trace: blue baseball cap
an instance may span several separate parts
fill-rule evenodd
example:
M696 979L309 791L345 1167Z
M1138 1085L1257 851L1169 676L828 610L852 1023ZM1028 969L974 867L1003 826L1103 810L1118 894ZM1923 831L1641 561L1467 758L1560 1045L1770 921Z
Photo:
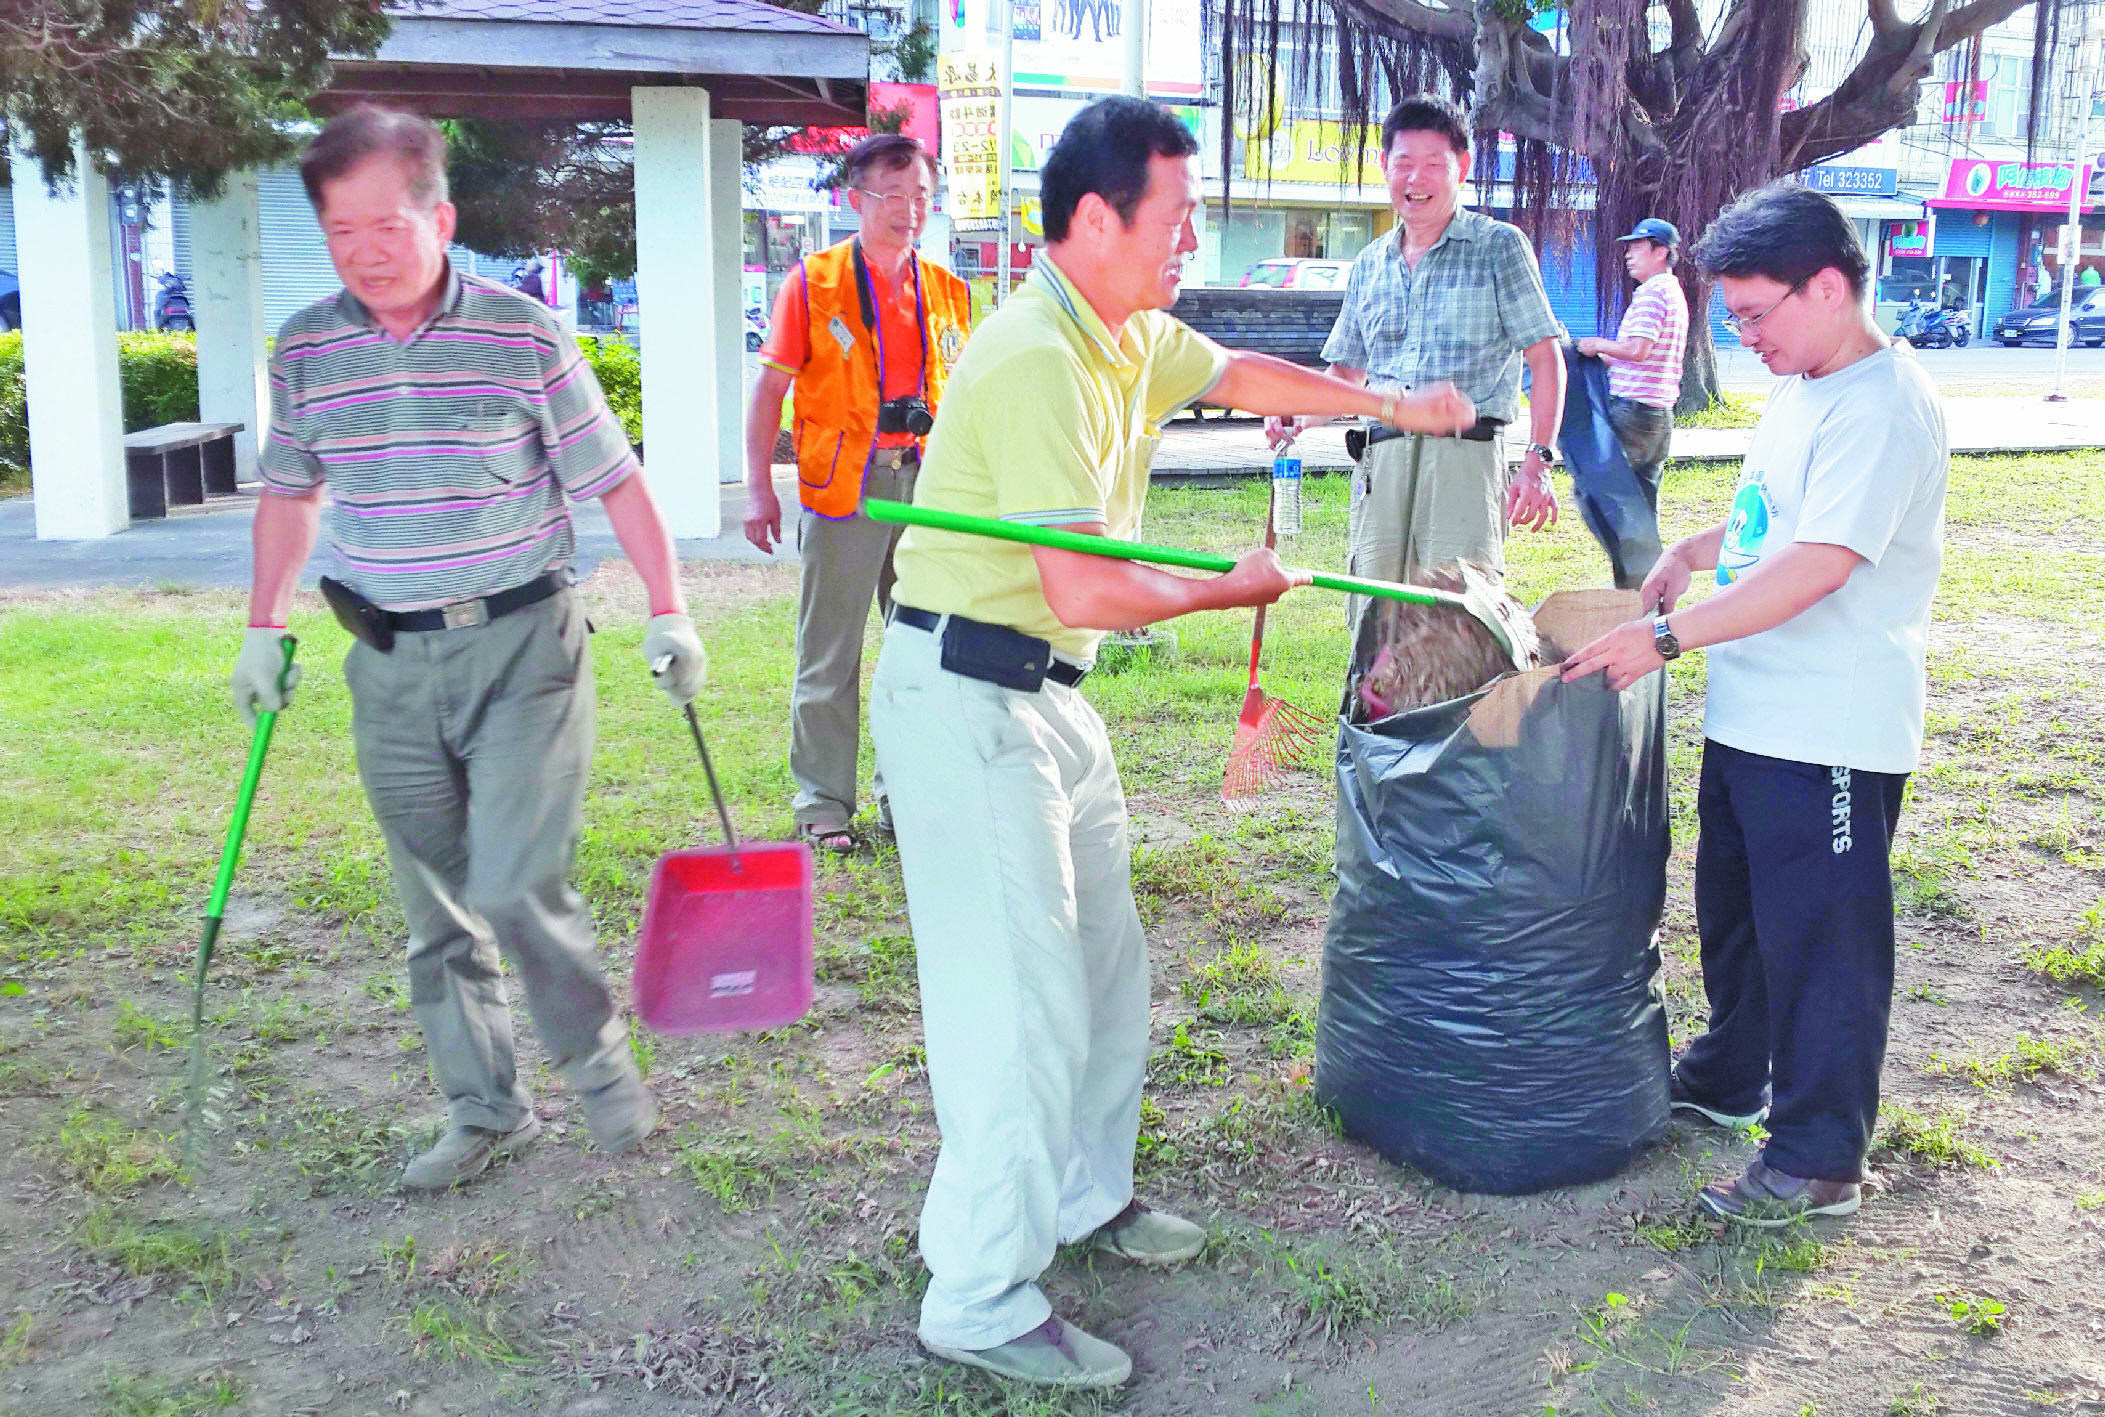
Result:
M1677 229L1669 222L1656 218L1648 218L1639 221L1630 233L1617 239L1620 243L1643 239L1670 248L1678 248L1682 241Z

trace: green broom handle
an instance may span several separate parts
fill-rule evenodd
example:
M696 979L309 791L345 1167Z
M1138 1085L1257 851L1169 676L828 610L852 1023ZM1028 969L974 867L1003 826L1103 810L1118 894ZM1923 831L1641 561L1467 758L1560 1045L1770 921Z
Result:
M1219 573L1231 571L1236 563L1231 557L1006 521L880 499L866 499L862 509L873 521L930 528L1125 560L1146 562ZM1417 604L1440 605L1469 610L1463 596L1458 593L1407 586L1388 581L1317 572L1312 581L1315 587Z
M223 916L240 849L274 728L276 711L260 711L257 716L249 756L228 828L217 875L206 914L215 920ZM286 634L280 638L284 659L279 681L282 693L285 678L292 666L297 643L295 637Z

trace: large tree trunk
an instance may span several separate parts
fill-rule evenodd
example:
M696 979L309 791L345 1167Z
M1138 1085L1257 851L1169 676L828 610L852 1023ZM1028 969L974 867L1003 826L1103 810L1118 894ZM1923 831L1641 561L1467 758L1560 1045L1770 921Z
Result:
M1677 417L1697 414L1718 402L1720 393L1715 347L1708 333L1707 320L1699 321L1692 316L1689 342L1683 372L1680 396L1674 410Z

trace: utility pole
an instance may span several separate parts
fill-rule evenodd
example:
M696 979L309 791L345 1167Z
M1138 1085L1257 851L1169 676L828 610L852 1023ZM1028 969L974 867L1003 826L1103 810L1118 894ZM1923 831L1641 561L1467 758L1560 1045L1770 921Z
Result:
M997 309L1006 299L1010 290L1013 241L1011 225L1013 174L1013 92L1014 21L1013 0L991 0L1000 28L1000 82L996 128L1001 219L998 232L999 248L995 302Z
M1121 13L1123 58L1121 92L1128 96L1145 98L1146 49L1149 12L1148 0L1122 0Z
M2096 62L2102 26L2094 13L2086 16L2073 86L2076 111L2069 208L2061 244L2060 305L2057 329L2054 386L2046 401L2066 401L2064 389L2068 350L2075 341L2072 309L2077 265L2080 259L2082 210L2088 194L2084 159L2090 141L2091 113L2096 82Z

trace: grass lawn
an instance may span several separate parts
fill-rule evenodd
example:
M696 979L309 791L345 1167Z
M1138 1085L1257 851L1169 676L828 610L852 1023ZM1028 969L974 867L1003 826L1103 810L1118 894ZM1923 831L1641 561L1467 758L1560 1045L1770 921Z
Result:
M224 694L241 624L238 596L210 591L16 595L0 605L0 1125L16 1142L0 1160L0 1413L1019 1413L2017 1412L2105 1399L2105 1302L2094 1287L2105 1153L2095 1122L2105 939L2105 733L2095 709L2105 658L2105 458L2075 455L1958 460L1931 661L1930 742L1895 857L1905 913L1877 1192L1854 1220L1750 1241L1697 1222L1692 1189L1753 1155L1750 1138L1679 1130L1613 1183L1515 1200L1454 1194L1337 1136L1308 1094L1332 828L1328 784L1301 779L1259 811L1231 814L1217 799L1248 652L1246 613L1180 620L1177 660L1088 681L1120 750L1155 969L1155 1048L1139 1158L1145 1195L1213 1226L1209 1252L1187 1271L1150 1275L1064 1253L1047 1279L1059 1310L1136 1353L1136 1381L1116 1398L1030 1394L924 1361L910 1335L921 1283L913 1224L934 1144L898 862L888 848L820 868L820 1000L799 1025L752 1037L637 1040L668 1123L634 1154L595 1156L519 1013L522 1064L551 1132L535 1149L458 1194L405 1202L387 1186L437 1120L401 968L402 924L350 753L341 633L311 598L294 611L305 679L272 749L208 998L207 1048L221 1120L194 1173L179 1164L189 963L247 739ZM641 595L618 564L590 581L601 732L578 870L619 985L654 857L717 832L684 725L643 672ZM790 828L785 750L794 578L789 568L709 565L687 573L713 660L702 720L740 828L761 837ZM1662 975L1677 1042L1702 1026L1689 882L1703 661L1674 666L1670 750L1677 819ZM1335 704L1344 657L1342 602L1310 591L1284 601L1267 625L1266 685L1318 713ZM1145 538L1231 552L1253 541L1265 492L1260 483L1153 495ZM1523 599L1602 580L1605 564L1572 515L1551 534L1515 538L1513 580ZM1670 536L1716 520L1731 498L1734 466L1670 468L1664 507ZM1341 563L1345 482L1318 479L1290 561Z

